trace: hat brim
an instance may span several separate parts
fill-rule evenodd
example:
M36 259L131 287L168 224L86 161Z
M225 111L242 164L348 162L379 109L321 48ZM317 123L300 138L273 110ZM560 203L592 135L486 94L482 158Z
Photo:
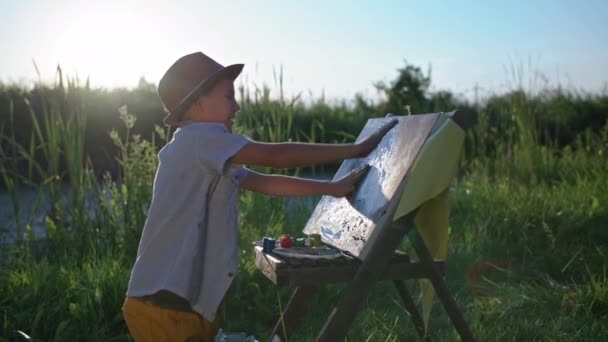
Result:
M182 100L175 108L169 110L168 114L163 121L165 124L170 126L179 123L179 119L190 106L195 101L207 90L214 85L220 80L225 79L229 79L233 81L239 76L243 69L244 64L232 64L219 70L201 82L187 95Z

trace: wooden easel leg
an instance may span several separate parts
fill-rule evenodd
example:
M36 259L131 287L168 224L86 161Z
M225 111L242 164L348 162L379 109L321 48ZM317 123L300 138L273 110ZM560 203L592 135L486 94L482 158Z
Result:
M428 276L433 285L437 295L449 316L456 329L464 342L475 341L475 340L467 324L464 319L460 310L457 304L453 298L444 280L438 271L428 249L420 237L413 239L413 245L419 258L428 270Z
M282 317L279 318L273 330L270 335L269 341L279 342L280 341L286 341L288 337L284 334L290 335L295 329L299 321L304 315L312 299L319 289L315 286L300 286L295 289L283 312Z
M399 294L402 299L405 306L406 310L410 313L412 321L414 324L417 332L424 341L431 342L430 336L425 333L425 329L423 320L415 306L414 301L406 287L405 283L401 280L396 280L393 282Z
M358 270L348 289L338 304L333 310L320 333L317 337L316 341L321 342L329 342L342 341L360 308L365 299L388 265L396 249L411 226L415 215L415 211L407 215L392 223L385 220L382 224L388 224L392 226L386 227L376 239L375 248L370 251ZM386 218L391 218L394 212L394 207L388 216Z

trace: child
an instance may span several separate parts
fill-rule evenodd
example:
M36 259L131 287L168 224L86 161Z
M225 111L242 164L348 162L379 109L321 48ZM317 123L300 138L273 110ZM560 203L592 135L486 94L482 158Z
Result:
M224 67L199 51L180 58L168 70L159 82L158 91L168 113L164 121L168 126L178 126L172 140L159 151L159 163L154 182L152 201L143 231L122 310L130 332L137 341L182 341L186 340L213 341L220 324L218 310L235 274L238 260L237 231L237 198L238 187L272 196L329 195L339 197L349 194L362 175L362 170L352 172L338 181L323 181L276 175L265 175L246 169L241 165L255 165L279 168L291 168L366 156L373 150L396 121L382 128L360 143L348 144L260 143L241 135L232 134L233 119L240 108L235 98L234 81L244 67L241 63Z

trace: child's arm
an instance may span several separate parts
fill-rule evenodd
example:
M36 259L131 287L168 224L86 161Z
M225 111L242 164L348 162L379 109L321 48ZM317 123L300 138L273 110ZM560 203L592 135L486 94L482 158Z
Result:
M241 187L251 191L273 196L297 196L320 195L330 195L336 197L342 197L347 195L353 191L357 182L364 176L369 166L352 171L341 179L334 181L323 181L277 175L270 175L262 174L250 171L240 184Z
M374 150L384 136L399 121L395 120L383 126L377 131L361 142L354 144L323 144L301 143L267 143L253 142L249 143L242 148L232 157L231 162L236 164L266 166L277 168L291 168L338 161L344 159L365 157Z

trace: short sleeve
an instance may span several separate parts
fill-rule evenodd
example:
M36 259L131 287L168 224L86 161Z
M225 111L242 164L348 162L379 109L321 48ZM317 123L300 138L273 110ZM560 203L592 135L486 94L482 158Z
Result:
M233 134L227 131L216 130L206 132L200 135L197 148L198 148L197 154L202 164L206 167L222 175L228 171L226 163L232 157L243 147L252 140L242 135L237 134Z
M240 166L232 166L227 173L227 175L231 180L234 184L238 186L246 177L249 173L249 171L247 168Z

